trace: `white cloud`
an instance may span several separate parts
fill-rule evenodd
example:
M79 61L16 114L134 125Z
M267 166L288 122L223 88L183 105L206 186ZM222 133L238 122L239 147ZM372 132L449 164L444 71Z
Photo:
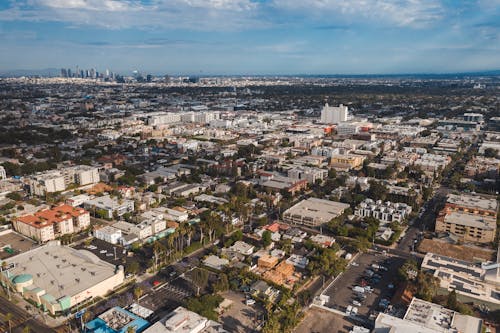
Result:
M301 13L304 15L309 15L316 19L345 22L357 22L369 20L372 23L376 23L384 25L391 25L415 27L421 27L438 20L443 17L443 8L439 1L431 0L321 0L311 0L307 1L299 0L273 0L273 6L279 10Z
M56 9L70 9L100 11L126 11L136 6L132 3L127 1L109 0L34 0L32 3L36 5L43 6Z
M23 0L14 3L12 7L0 12L0 21L28 21L51 22L65 22L75 26L93 26L114 29L137 28L158 28L202 30L213 31L252 28L266 25L256 15L258 4L250 0L153 0L146 3L138 0Z

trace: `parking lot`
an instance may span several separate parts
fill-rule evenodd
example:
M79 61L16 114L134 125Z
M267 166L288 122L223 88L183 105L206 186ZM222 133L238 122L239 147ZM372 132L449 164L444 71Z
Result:
M163 284L150 290L145 296L140 299L138 303L142 306L155 312L154 314L158 319L169 313L179 306L182 305L183 301L189 297L193 296L193 292L191 291L191 287L187 281L180 277L174 277L167 282L162 280Z
M330 297L330 301L324 305L345 312L353 307L357 308L357 316L365 320L369 318L370 314L380 310L379 305L380 301L385 299L390 301L393 295L395 281L399 267L406 261L402 258L391 256L386 256L376 253L366 253L360 255L355 261L334 284L329 287L324 293ZM371 264L376 264L387 268L387 271L380 269L374 269ZM366 276L366 270L373 271L373 276L371 279ZM354 287L358 290L362 287L366 287L364 292L355 292ZM370 292L366 289L374 289Z
M232 291L225 292L221 296L232 301L233 302L229 308L225 310L223 314L220 316L220 320L223 324L224 328L230 332L243 333L250 332L248 333L258 332L257 328L264 312L260 305L257 303L250 305L245 305L245 295L241 293L237 293Z
M7 249L0 250L0 259L5 259L12 256L29 250L33 247L37 246L36 242L26 237L14 232L8 232L0 236L0 249L4 247Z

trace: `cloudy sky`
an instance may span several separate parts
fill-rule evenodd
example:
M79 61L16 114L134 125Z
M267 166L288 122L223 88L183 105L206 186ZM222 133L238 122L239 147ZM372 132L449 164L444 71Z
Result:
M137 69L144 72L179 74L338 74L387 73L437 73L500 69L500 0L0 0L0 70L72 67L109 69L124 73Z

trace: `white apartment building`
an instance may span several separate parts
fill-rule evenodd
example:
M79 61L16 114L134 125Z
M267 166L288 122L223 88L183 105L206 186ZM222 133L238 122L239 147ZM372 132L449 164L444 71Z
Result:
M63 191L66 189L66 185L64 176L60 172L56 171L47 172L33 175L28 180L28 184L30 188L30 193L34 195L42 196L46 193L51 193Z
M318 146L320 147L313 147L311 151L311 155L327 157L331 157L333 155L340 154L340 148L334 147Z
M100 181L98 168L84 165L79 165L77 166L69 167L58 170L52 170L38 173L29 177L28 182L31 194L42 196L46 193L51 193L63 191L71 184L76 184L81 186L98 183Z
M170 124L177 123L181 121L181 113L167 112L166 113L156 114L149 117L148 117L147 121L148 125L156 126Z
M104 212L106 218L112 218L115 211L118 216L122 216L126 213L133 212L134 210L134 202L130 200L120 200L110 197L108 194L107 196L97 197L93 199L84 202L84 208L94 212L99 210Z
M324 169L310 167L300 166L301 167L296 167L292 169L288 170L288 177L298 180L306 180L310 184L314 184L317 180L322 181L328 177L328 170Z
M337 107L332 107L327 104L326 103L321 112L321 120L320 118L321 123L328 124L339 124L339 123L347 121L348 117L348 107L341 104Z
M187 212L180 209L174 209L166 208L165 211L165 217L167 220L171 220L177 222L185 222L188 220L189 216Z
M385 223L397 222L401 222L411 213L412 209L408 204L402 203L383 202L380 200L375 201L368 198L359 204L354 213L355 216L362 217L369 217L371 216Z

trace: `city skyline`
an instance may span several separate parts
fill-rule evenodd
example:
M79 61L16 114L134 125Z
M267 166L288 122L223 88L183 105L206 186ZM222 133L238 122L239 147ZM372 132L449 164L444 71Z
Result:
M126 74L136 69L144 73L176 73L207 75L326 74L367 74L442 73L496 70L500 68L500 25L497 18L500 14L500 2L479 0L470 2L400 0L396 1L313 1L305 5L299 1L270 0L266 1L236 0L189 1L185 0L166 1L62 0L7 1L0 5L0 35L3 42L1 46L0 71L68 67L111 69Z

